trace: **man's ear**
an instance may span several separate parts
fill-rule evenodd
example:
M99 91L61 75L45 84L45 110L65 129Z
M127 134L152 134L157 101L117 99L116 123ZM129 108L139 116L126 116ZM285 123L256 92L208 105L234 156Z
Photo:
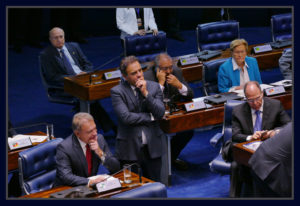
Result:
M127 76L128 75L122 74L123 78L127 81L128 81Z

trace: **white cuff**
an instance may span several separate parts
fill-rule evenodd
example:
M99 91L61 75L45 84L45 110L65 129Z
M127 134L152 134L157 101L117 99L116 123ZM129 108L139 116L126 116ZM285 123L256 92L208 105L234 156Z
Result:
M181 95L186 96L187 96L188 92L188 91L187 87L183 84L182 83L182 88L178 90Z

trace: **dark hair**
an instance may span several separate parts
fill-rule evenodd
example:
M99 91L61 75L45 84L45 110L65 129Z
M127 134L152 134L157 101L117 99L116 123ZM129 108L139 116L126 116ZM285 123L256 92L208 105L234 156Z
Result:
M133 56L124 57L121 61L120 66L119 68L122 74L126 76L127 76L127 72L126 70L129 65L137 61L138 62L140 61L136 58L138 57L136 57L132 55Z
M251 81L247 82L244 86L244 94L246 97L246 90L248 86L253 84L257 86L257 89L258 87L261 92L261 89L260 84L256 81Z

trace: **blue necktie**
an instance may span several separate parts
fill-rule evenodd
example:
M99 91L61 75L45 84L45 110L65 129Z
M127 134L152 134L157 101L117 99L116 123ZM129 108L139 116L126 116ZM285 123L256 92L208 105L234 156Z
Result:
M255 111L256 115L256 119L254 127L254 133L257 131L261 131L262 120L260 115L261 111L259 110L257 110Z
M73 67L72 67L70 62L66 55L65 54L63 49L60 50L60 51L63 62L66 68L69 75L76 75L76 73L74 71Z

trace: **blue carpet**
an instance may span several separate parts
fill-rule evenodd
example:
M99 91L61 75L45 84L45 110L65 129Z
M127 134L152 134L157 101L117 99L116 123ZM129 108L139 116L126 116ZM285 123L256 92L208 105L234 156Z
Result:
M33 48L25 46L22 53L18 54L9 49L8 55L8 102L11 120L15 127L40 122L48 122L54 124L54 133L56 137L67 137L71 132L71 121L73 114L71 110L72 106L50 103L47 98L39 73L38 56L40 49ZM190 166L189 171L179 171L173 169L173 173L172 186L168 188L168 196L174 198L208 198L228 197L229 191L229 175L222 176L211 172L208 167L208 163L218 154L220 148L214 148L209 144L209 140L216 132L220 132L220 126L213 129L201 132L197 130L193 138L182 152L179 157L188 162ZM122 52L119 36L110 36L106 37L95 37L87 39L89 44L82 44L81 47L88 58L94 65L95 68L102 69L117 67L120 61ZM182 34L186 42L180 42L169 38L167 42L168 48L168 52L171 56L175 56L197 52L196 36L195 31L183 31ZM262 43L271 41L270 27L263 27L261 28L240 28L241 38L245 38L250 44ZM282 76L278 68L273 70L263 71L261 75L264 83L274 82L282 79ZM116 123L116 117L113 112L110 97L100 101L103 106ZM114 133L111 131L104 134L112 151L114 152ZM201 87L201 82L190 84L194 91L196 97L202 96ZM49 43L43 42L44 47ZM103 131L98 131L103 134Z

